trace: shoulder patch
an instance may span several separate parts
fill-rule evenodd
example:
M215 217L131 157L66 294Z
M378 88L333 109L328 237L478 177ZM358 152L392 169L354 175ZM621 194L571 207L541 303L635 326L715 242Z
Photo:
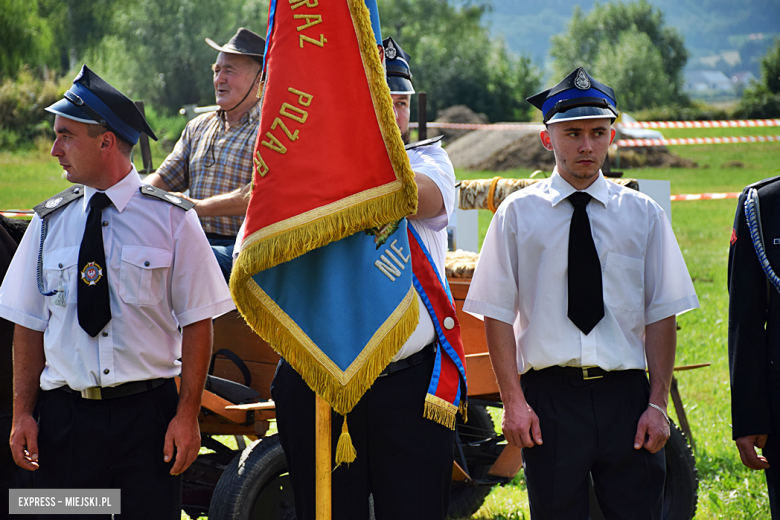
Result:
M758 189L773 183L774 182L780 180L780 176L775 176L777 177L767 178L747 186L744 191L746 191L752 188Z
M42 218L64 207L83 196L85 191L83 185L74 185L39 204L33 208L40 218Z
M191 202L176 196L162 189L149 185L142 185L139 189L142 194L146 196L153 197L166 202L187 211L193 208L194 204Z
M408 150L437 143L438 142L443 139L444 135L440 135L435 137L421 141L416 142L405 145L405 149Z

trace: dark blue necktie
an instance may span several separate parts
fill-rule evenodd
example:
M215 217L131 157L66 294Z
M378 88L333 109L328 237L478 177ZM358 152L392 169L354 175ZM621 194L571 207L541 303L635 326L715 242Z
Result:
M98 192L90 200L90 209L79 252L78 263L79 272L78 289L78 318L80 326L92 337L96 337L110 320L111 316L107 271L102 232L102 209L112 203L106 194Z
M604 316L602 277L600 262L593 238L586 208L591 199L590 195L584 192L575 192L567 198L574 207L570 228L568 256L568 317L586 336L598 323Z

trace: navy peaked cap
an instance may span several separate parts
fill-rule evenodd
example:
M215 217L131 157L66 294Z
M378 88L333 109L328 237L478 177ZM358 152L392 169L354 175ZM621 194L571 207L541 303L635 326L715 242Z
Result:
M613 89L597 81L588 74L583 67L579 67L555 86L528 98L527 101L537 108L542 111L544 124L581 119L611 118L613 122L618 115L616 99Z
M410 57L390 36L383 40L388 85L392 94L414 94L415 92L411 80L413 76L410 67Z
M133 101L117 90L84 65L74 80L69 90L65 93L64 97L44 110L63 117L88 124L99 124L106 127L132 144L136 144L142 131L153 139L158 140L144 117Z

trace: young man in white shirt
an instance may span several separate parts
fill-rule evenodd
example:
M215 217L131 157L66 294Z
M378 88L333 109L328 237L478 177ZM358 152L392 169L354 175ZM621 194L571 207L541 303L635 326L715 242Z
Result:
M463 310L484 317L488 346L504 404L503 432L510 443L523 449L532 519L588 519L588 475L593 477L596 494L607 518L656 519L661 515L665 467L663 447L670 435L667 404L676 346L675 315L699 306L698 301L666 214L650 197L607 181L599 171L616 132L610 127L617 114L614 92L579 68L554 87L528 99L543 112L546 127L540 135L544 147L555 153L556 167L552 177L512 195L499 206L488 231Z

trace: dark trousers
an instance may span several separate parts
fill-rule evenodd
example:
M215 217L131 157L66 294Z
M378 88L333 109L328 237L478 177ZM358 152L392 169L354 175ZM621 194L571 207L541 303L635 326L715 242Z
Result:
M606 519L661 519L665 468L664 449L653 455L645 449L634 450L633 443L639 418L647 408L649 396L649 383L643 371L636 370L610 373L601 379L588 380L551 376L543 370L528 372L520 378L527 401L539 417L543 444L522 450L532 520L588 520L588 479L591 474L599 504Z
M778 441L777 434L770 434L767 439L767 442L762 452L771 466L765 470L765 474L770 502L770 508L772 519L780 519L780 466L780 447Z
M62 488L77 489L104 488L121 489L121 514L115 518L127 520L143 520L152 519L179 520L181 516L181 476L170 476L173 463L163 462L164 437L169 423L176 413L178 396L175 383L171 379L157 389L126 397L102 400L86 400L60 390L41 392L38 441L40 467L35 472L36 488ZM48 515L42 518L61 520L68 518L81 518L92 520L110 517L106 515Z
M230 275L232 268L233 258L233 254L235 243L235 237L231 238L208 238L209 243L216 258L225 280L229 282Z
M373 494L376 520L444 520L448 508L453 456L454 431L423 417L424 400L432 373L434 355L428 355L422 363L378 379L347 417L349 431L358 456L352 464L340 466L332 472L332 496L333 518L340 520L367 520L369 516L369 495ZM275 402L280 439L285 452L295 497L297 520L315 519L315 439L315 395L289 364L281 360L270 391ZM343 419L340 415L332 413L332 450L334 454Z

